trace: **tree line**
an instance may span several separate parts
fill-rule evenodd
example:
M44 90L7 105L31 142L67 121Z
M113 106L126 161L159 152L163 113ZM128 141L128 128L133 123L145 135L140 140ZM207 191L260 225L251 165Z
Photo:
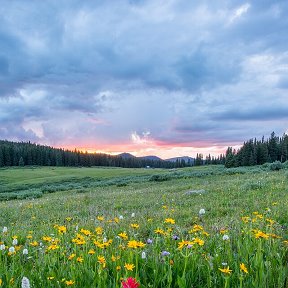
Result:
M277 161L282 163L288 160L288 136L286 133L281 137L276 136L274 132L272 132L269 138L265 140L263 135L262 140L251 139L243 144L243 146L239 149L237 151L231 147L227 147L225 165L227 168L232 167L246 166L261 165L265 163L271 163Z

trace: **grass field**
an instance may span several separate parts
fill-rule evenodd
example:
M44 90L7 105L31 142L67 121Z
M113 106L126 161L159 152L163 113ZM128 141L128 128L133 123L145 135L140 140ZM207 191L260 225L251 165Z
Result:
M288 171L284 169L279 171L269 171L260 167L252 168L225 169L221 166L172 170L148 169L98 168L20 168L0 170L1 200L19 198L15 200L0 202L0 284L4 287L21 287L22 278L27 276L32 287L139 287L133 281L143 287L263 287L288 288L288 282L288 191ZM128 286L127 281L133 283Z

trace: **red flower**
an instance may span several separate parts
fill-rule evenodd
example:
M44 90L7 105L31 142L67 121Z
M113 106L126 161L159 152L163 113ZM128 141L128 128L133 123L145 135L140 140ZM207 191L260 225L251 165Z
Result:
M125 280L127 281L122 281L122 288L137 288L141 285L138 283L137 283L136 279L131 277L129 277Z

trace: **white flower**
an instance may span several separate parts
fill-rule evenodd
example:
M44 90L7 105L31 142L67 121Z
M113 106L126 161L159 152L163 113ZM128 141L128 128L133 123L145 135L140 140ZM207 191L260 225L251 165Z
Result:
M1 244L0 246L0 250L5 250L6 246L5 248L5 244Z
M199 215L204 215L205 213L205 209L201 208L199 211Z
M107 243L107 238L105 236L103 239L104 244L106 241Z
M13 246L14 244L14 246L18 244L18 240L17 239L13 239L12 244Z
M3 228L3 233L7 233L8 229L5 225Z
M15 249L12 245L9 249L10 254L11 253L15 253Z
M146 254L144 250L141 255L142 260L143 259L146 259Z
M27 277L23 277L22 280L21 284L21 288L30 288L30 283L28 278Z
M225 236L224 234L222 239L225 241L229 240L229 236L225 234Z
M135 213L133 212L131 215L132 219L133 218L135 217Z
M23 249L23 255L28 255L28 249L24 248L26 249Z
M119 217L120 220L123 220L124 218L121 214Z

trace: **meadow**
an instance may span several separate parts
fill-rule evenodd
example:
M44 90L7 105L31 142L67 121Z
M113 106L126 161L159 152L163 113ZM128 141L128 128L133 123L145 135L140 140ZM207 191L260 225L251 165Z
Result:
M288 288L288 170L271 171L268 164L258 167L226 168L219 166L207 166L168 170L160 169L87 168L35 167L0 169L0 252L0 287L104 287L176 287L231 287Z

